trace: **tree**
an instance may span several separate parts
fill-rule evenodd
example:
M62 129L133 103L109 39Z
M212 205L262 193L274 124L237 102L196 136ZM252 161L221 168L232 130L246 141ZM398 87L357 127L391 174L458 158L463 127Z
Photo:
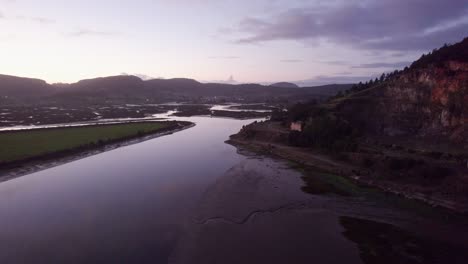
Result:
M384 74L383 72L380 78L380 82L383 82L385 80L386 76L385 72Z

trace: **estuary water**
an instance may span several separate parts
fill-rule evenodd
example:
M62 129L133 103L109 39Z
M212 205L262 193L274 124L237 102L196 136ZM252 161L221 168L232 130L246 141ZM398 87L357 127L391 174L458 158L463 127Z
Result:
M422 205L409 205L380 192L333 181L333 176L302 170L289 163L240 151L224 142L244 125L254 121L201 117L180 118L194 122L196 126L180 132L109 151L0 183L0 263L332 263L397 263L439 263L426 261L449 260L453 263L466 263L466 227L457 216L439 214ZM302 180L309 173L308 180Z

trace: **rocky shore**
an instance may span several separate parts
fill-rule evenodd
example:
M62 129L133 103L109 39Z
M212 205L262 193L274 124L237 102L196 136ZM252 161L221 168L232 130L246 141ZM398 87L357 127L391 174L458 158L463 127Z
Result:
M313 167L331 173L352 179L358 183L378 188L384 191L408 198L424 202L433 206L445 208L461 213L468 213L468 197L465 190L468 186L467 179L468 171L466 167L451 160L443 160L419 154L407 155L406 151L394 146L389 150L382 148L377 151L369 151L365 145L355 152L337 153L332 154L315 149L295 147L288 145L287 141L289 130L283 127L277 122L265 121L267 122L257 122L244 127L238 134L232 135L227 142L237 147L275 156L298 163L304 166Z

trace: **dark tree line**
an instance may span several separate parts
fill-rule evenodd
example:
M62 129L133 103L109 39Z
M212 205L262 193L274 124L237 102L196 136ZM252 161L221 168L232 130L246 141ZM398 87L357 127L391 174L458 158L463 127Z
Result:
M354 84L350 89L344 91L340 91L333 97L330 99L340 98L346 96L346 95L358 92L365 90L377 85L383 84L397 77L403 72L409 71L409 67L404 67L406 68L402 71L400 70L396 70L392 72L388 73L382 73L382 75L378 78L372 79L363 83L364 82L359 82L358 84Z
M420 59L412 63L411 68L423 68L429 66L429 65L442 66L444 62L451 61L468 62L468 37L461 42L454 44L446 44L442 47L438 49L435 49L427 54L423 54Z

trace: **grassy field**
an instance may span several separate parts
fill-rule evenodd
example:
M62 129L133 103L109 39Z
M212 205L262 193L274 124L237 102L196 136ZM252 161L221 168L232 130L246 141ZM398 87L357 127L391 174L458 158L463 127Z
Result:
M120 139L126 139L152 133L163 130L175 125L175 123L163 122L146 122L144 123L134 123L107 125L101 125L81 127L40 129L27 131L5 132L0 133L0 164L9 163L39 157L50 154L73 150L75 149L102 145L108 142L114 142Z

